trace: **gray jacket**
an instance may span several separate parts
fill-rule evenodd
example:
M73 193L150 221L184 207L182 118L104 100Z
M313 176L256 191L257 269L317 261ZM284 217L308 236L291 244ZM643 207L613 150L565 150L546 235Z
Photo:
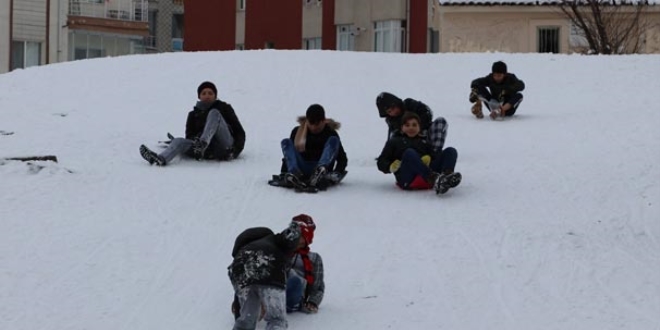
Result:
M306 302L310 302L319 307L323 299L325 287L324 280L324 271L322 257L317 253L309 251L308 255L312 264L314 281L312 285L306 289L304 300ZM289 266L291 271L295 272L299 277L305 278L305 272L302 257L296 252L291 259Z

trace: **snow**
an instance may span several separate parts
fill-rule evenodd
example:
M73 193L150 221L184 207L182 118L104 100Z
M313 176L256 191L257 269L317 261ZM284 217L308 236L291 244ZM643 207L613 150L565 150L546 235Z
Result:
M516 54L382 54L346 52L262 51L159 54L79 61L26 69L0 75L0 129L14 135L0 135L0 158L54 154L60 162L28 165L14 161L0 162L0 329L229 329L234 322L229 310L233 290L226 275L234 239L245 228L263 225L282 231L294 214L309 213L319 226L311 249L323 255L326 274L326 296L317 315L289 314L290 329L594 329L660 330L660 123L656 94L660 87L660 55L600 56ZM463 184L440 197L431 192L405 192L395 188L393 176L378 172L374 160L383 146L387 128L376 112L375 98L382 90L424 101L450 122L447 144L459 151L457 170L463 173ZM317 102L325 106L328 115L342 123L340 134L349 159L348 175L342 185L318 194L300 194L265 184L280 167L280 140L287 136L309 104ZM206 79L217 83L220 98L232 104L247 131L246 149L240 159L227 163L182 160L163 168L148 165L137 153L140 143L155 148L168 132L182 136L187 112L195 102L197 85ZM467 101L470 80L489 72L492 61L505 60L511 71L526 82L525 99L514 118L500 122L474 119Z

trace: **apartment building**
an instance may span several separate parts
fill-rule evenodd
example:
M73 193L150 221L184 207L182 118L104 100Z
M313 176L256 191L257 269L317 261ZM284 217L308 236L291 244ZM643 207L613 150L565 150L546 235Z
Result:
M144 40L149 36L148 13L148 0L68 0L68 12L67 25L69 29L69 50L68 59L72 60L145 53Z
M186 0L185 11L185 50L192 51L209 50L256 49L274 48L279 49L323 49L384 52L405 52L416 53L437 52L439 48L439 19L437 15L439 6L437 0L306 0L279 1L259 0L220 0L209 2Z
M494 51L518 53L580 53L588 51L588 44L579 31L561 11L556 0L440 0L440 31L442 31L441 52L477 52ZM640 19L650 21L646 31L642 32L644 44L641 53L660 53L660 0L648 0L649 7ZM635 10L630 6L628 10Z
M149 0L149 15L148 19L149 27L149 36L146 40L145 44L147 52L152 53L179 51L183 51L184 5L184 0Z
M0 0L0 73L22 68L33 66L66 61L66 27L61 27L66 25L66 7L62 5L64 0Z
M149 36L148 13L148 0L0 0L0 73L33 66L82 59L145 53L144 40Z

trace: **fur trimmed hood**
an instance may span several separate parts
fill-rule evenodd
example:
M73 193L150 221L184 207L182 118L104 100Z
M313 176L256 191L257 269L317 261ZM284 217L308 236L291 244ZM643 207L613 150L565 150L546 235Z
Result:
M296 133L294 140L294 144L297 151L301 152L305 151L306 140L308 129L306 116L298 116L297 120L300 126ZM330 118L326 118L325 121L327 126L332 129L336 131L340 128L341 124L338 122Z
M331 128L335 130L339 130L341 126L341 123L334 120L335 119L330 118L326 118L325 120L327 125ZM299 116L297 119L298 124L302 125L301 126L307 122L306 116Z

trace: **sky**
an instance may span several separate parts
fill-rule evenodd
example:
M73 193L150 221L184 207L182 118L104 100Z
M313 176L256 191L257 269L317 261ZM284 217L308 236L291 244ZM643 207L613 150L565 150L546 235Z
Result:
M601 56L518 54L383 54L350 52L265 50L160 54L86 60L29 68L0 75L0 194L0 329L192 329L231 329L232 289L226 274L234 238L244 229L258 225L283 230L294 215L305 212L315 218L317 229L312 250L322 254L325 266L326 295L317 315L288 314L290 329L503 329L660 330L660 129L660 113L656 96L660 85L659 55ZM439 197L432 191L407 192L395 187L393 176L379 173L374 160L384 145L387 129L375 106L375 98L382 90L423 101L450 123L446 145L458 149L457 169L464 177L460 186ZM281 142L312 103L322 103L328 116L342 123L339 133L348 157L348 174L341 185L317 194L303 194L267 185L266 181L280 170ZM197 101L196 88L205 79L216 83L220 99L232 104L247 133L246 147L240 158L231 162L178 160L166 167L149 166L137 153L140 143L157 150L168 132L182 137L187 113ZM488 74L493 61L502 60L527 85L517 115L504 121L478 120L471 115L468 99L470 80ZM5 158L55 154L60 162L17 162Z

